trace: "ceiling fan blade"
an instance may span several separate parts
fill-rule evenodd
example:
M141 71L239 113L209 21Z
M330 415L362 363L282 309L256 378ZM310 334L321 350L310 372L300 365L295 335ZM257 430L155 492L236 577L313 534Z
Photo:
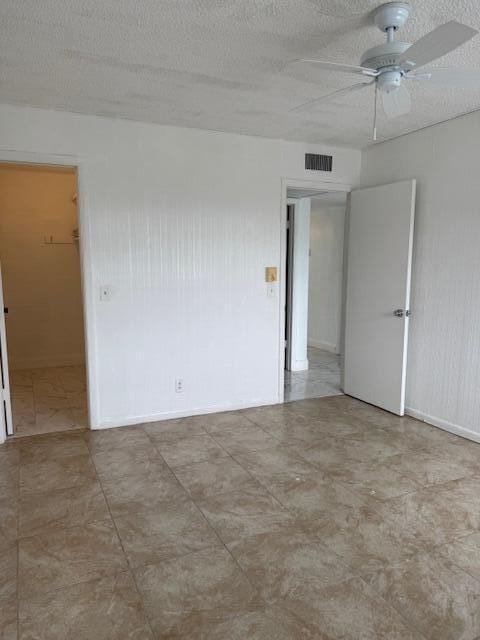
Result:
M317 104L328 100L335 97L357 91L374 83L373 79L372 81L368 82L363 82L357 83L348 87L343 88L322 96L318 98L310 100L294 108L290 109L290 112L298 112L306 110L313 106Z
M472 38L479 32L471 27L470 27L454 21L451 21L429 32L408 48L399 58L399 64L407 69L418 68L452 51Z
M384 111L388 118L395 118L409 113L411 109L411 100L409 92L405 85L401 84L398 88L388 93L386 92L382 93L382 99Z
M377 70L364 67L358 66L313 59L302 59L294 61L296 63L303 63L314 64L319 67L326 70L358 74L372 77L376 77L378 74Z
M460 87L467 88L471 87L480 89L480 69L460 69L438 68L424 69L419 73L409 73L405 74L405 78L416 80L425 80L438 85L454 87Z

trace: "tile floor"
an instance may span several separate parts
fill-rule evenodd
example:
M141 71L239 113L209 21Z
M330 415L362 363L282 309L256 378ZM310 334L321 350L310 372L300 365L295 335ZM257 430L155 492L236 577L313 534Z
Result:
M295 372L285 371L285 402L310 398L337 395L343 393L340 386L340 356L314 347L308 347L309 370Z
M23 436L84 428L88 426L87 411L86 384L86 375L84 366L66 366L10 371L10 378L12 409L15 436Z
M480 637L480 446L414 420L394 416L342 395L261 408L95 432L77 431L15 439L0 448L0 639L5 640L116 640L131 639L248 640L474 640Z

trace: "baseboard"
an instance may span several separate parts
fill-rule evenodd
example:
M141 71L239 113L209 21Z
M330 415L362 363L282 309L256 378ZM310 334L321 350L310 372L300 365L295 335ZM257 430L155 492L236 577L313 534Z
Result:
M9 361L10 367L9 365L10 370L33 369L47 367L72 366L84 364L85 362L85 353L77 353L75 354L56 355L48 356L43 356L31 358L17 358Z
M431 425L464 438L480 443L480 433L471 430L451 422L424 413L413 408L408 407L404 410L406 414L417 419L425 422Z
M274 398L263 399L239 403L226 404L210 406L202 408L187 410L170 411L153 414L133 416L129 416L121 419L105 419L96 424L91 426L91 430L98 430L139 424L194 416L227 411L232 411L263 406L278 404L282 402L278 396Z
M308 346L317 348L334 354L338 354L339 352L337 345L317 340L312 338L308 338Z

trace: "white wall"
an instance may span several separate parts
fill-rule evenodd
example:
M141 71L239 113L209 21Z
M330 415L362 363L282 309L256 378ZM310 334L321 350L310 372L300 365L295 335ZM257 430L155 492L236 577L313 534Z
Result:
M86 314L89 393L92 426L102 427L240 406L274 402L279 400L280 336L281 317L279 298L267 298L264 271L266 265L280 265L281 222L283 216L281 179L312 180L318 175L304 170L304 152L333 152L334 171L326 178L334 183L355 184L359 181L360 155L358 151L300 144L244 136L160 126L4 105L0 107L0 155L17 157L20 152L36 160L39 154L61 154L57 162L65 162L64 155L80 162L79 189ZM112 286L112 298L108 303L99 300L100 285ZM174 379L184 377L184 394L174 393Z
M345 219L345 205L331 206L325 206L318 200L312 197L310 227L310 262L308 328L308 341L309 345L339 354L340 345L344 241Z
M407 406L413 414L435 424L480 441L480 187L479 170L480 144L480 113L477 112L368 149L364 152L362 162L362 185L372 185L410 178L417 178L417 201L414 246L413 279L407 388Z
M5 305L10 309L6 318L9 364L11 369L72 365L84 362L83 317L78 243L73 240L72 233L78 226L75 202L71 200L77 190L75 171L56 168L42 168L25 165L0 164L0 251ZM55 239L53 244L45 243L45 237Z
M296 201L294 211L293 244L292 304L291 313L291 371L300 371L308 369L308 358L307 354L308 338L308 302L309 258L310 212L310 198L301 198Z

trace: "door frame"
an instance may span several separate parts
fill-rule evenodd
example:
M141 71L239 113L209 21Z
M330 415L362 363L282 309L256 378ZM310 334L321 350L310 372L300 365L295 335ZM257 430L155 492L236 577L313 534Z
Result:
M95 380L95 369L91 365L95 353L94 346L95 338L93 309L91 307L90 301L94 299L92 295L93 284L91 271L88 266L91 262L91 246L90 239L87 233L88 223L86 218L83 194L83 185L85 170L85 166L81 156L66 154L53 154L13 150L0 148L0 163L66 167L74 169L76 173L77 189L77 219L79 231L79 251L83 316L87 395L88 427L96 423L98 401ZM4 443L7 437L6 429L0 429L0 444Z
M292 319L293 289L293 266L294 244L295 208L297 205L297 199L288 198L286 205L286 214L287 218L286 237L288 232L289 239L286 243L285 272L285 304L284 308L285 322L285 356L284 369L290 371L292 354ZM292 208L290 219L288 219L289 207Z
M285 315L286 293L286 239L287 217L287 188L304 189L312 192L312 194L323 192L340 192L348 194L354 189L353 185L327 181L294 179L292 178L282 178L281 185L280 226L280 257L279 280L279 313L280 323L278 352L279 356L278 387L278 393L279 403L284 403L285 358ZM349 206L347 197L347 214ZM342 324L343 322L343 312L342 314Z

